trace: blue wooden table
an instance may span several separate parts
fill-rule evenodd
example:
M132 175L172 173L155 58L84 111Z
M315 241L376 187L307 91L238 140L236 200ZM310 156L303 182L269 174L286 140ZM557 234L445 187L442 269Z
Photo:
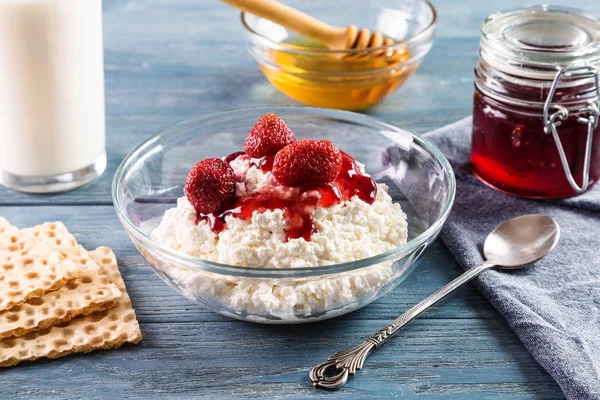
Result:
M398 334L394 340L368 358L366 367L343 390L333 393L313 390L307 379L307 370L334 352L354 345L462 272L440 241L427 250L415 272L390 295L355 313L318 324L281 327L256 325L235 321L200 308L172 291L156 276L137 253L114 214L110 196L110 180L122 158L138 144L157 131L193 116L234 108L261 105L296 104L269 85L245 50L238 13L214 0L104 0L107 130L109 165L106 174L86 187L71 192L50 196L32 196L0 189L0 213L18 226L28 226L48 220L62 220L86 248L108 245L115 250L145 337L140 345L47 361L30 362L1 372L0 398L158 397L285 398L378 398L399 397L477 399L563 398L559 387L534 360L500 316L471 284L448 301L435 307ZM436 0L440 17L435 46L416 75L401 89L367 113L420 134L458 119L471 113L472 72L477 56L480 24L485 16L498 9L523 5L521 1ZM568 4L600 13L598 0L571 0Z

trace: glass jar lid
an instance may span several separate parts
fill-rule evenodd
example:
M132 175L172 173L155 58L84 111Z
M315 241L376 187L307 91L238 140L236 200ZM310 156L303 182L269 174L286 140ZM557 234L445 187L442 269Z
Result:
M514 75L538 79L553 79L557 69L586 65L600 65L600 17L580 10L546 5L539 5L530 7L495 13L489 16L482 24L481 55L496 68Z

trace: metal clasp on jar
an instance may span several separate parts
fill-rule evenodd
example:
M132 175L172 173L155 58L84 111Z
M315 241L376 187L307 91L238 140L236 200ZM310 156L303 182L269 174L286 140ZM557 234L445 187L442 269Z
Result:
M593 66L582 66L580 67L561 68L557 73L553 81L547 98L545 102L543 115L544 121L544 132L547 134L552 134L559 154L562 165L568 181L572 188L578 193L582 193L586 191L589 185L590 165L591 159L593 132L598 126L600 102L600 87L599 70ZM578 123L587 124L587 136L584 159L584 167L581 187L576 183L567 161L566 155L559 137L557 129L561 122L565 120L569 117L569 110L564 106L557 104L551 104L559 82L563 77L594 78L597 96L595 101L589 101L586 107L581 108L579 111ZM550 108L557 109L554 113L550 114ZM588 114L587 118L582 116L582 114Z

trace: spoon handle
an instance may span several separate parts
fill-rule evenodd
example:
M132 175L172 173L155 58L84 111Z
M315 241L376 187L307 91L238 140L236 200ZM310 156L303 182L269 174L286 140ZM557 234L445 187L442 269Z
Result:
M413 320L430 307L444 298L464 284L470 281L487 269L494 267L494 264L486 261L478 267L470 269L407 311L387 326L368 338L361 344L351 349L335 353L328 361L312 368L309 373L313 386L331 390L336 390L342 387L347 381L349 375L353 375L362 368L365 360L372 350L379 347L385 343L399 330Z

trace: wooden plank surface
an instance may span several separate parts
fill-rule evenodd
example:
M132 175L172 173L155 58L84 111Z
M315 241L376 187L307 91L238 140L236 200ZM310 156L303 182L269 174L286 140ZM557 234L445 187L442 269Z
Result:
M353 346L461 272L439 241L424 254L420 264L409 278L389 295L356 312L330 321L296 326L264 326L236 321L200 308L168 288L142 259L130 243L111 206L1 206L0 212L18 226L30 226L45 218L62 220L87 249L106 244L115 251L145 338L140 345L53 360L22 364L15 368L0 371L2 382L0 392L11 398L51 397L67 398L109 396L113 398L131 397L278 398L362 398L366 399L409 396L437 399L452 397L462 399L522 399L542 396L546 399L562 397L560 390L523 347L514 334L474 286L470 285L444 304L434 307L382 348L370 356L364 369L341 391L334 393L315 391L308 382L307 372L310 367L325 360L334 351Z
M511 330L473 285L468 285L449 301L434 307L368 359L366 367L341 391L334 393L315 391L307 381L307 369L337 350L359 343L362 339L462 272L439 241L429 248L413 274L393 292L364 309L337 319L309 325L281 327L255 325L231 320L198 307L166 287L134 249L111 207L110 180L122 158L142 141L158 131L180 121L203 114L241 107L296 104L268 84L245 49L237 12L213 0L104 0L105 60L107 116L108 170L100 179L77 191L49 196L30 196L0 188L0 213L21 227L49 220L63 220L86 248L107 245L114 249L144 332L144 340L140 345L51 361L40 361L1 371L0 398L158 397L247 398L379 398L412 397L432 399L497 399L563 398L559 388L527 352ZM435 45L418 72L405 86L366 113L420 134L471 114L472 70L477 57L480 22L493 11L527 4L516 0L497 2L435 0L440 16ZM569 1L568 5L600 13L598 0Z

